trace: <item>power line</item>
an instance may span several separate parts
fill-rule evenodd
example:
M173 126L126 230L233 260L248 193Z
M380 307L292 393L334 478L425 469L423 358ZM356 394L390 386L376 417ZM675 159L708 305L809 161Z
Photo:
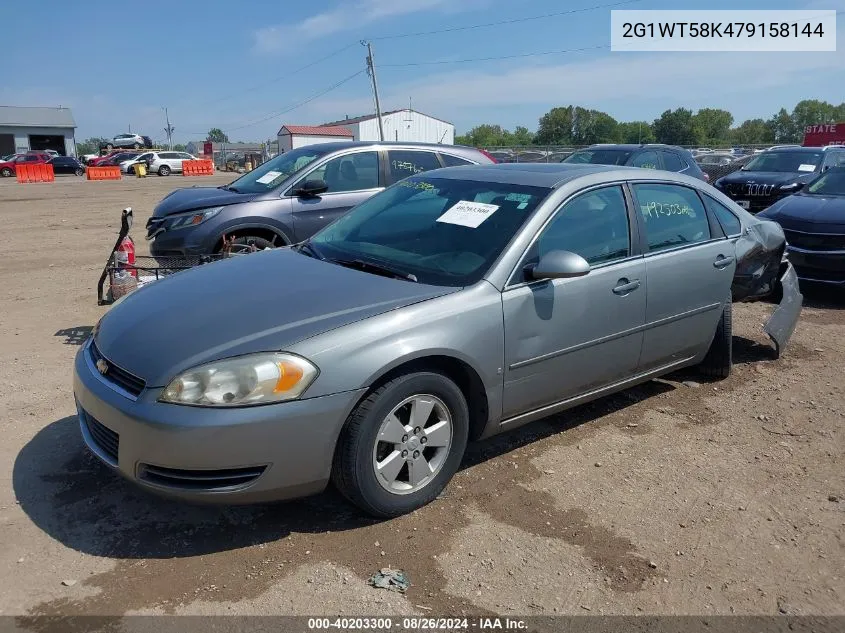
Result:
M453 60L418 62L395 64L381 64L380 67L390 67L394 68L433 65L442 65L463 63L489 61L531 57L580 52L610 48L610 45L597 45L588 47L550 51L537 52L499 56Z
M362 69L341 80L329 87L294 105L283 110L273 112L261 118L239 126L223 128L227 133L253 126L294 110L307 104L348 82L354 78L366 72L366 69Z
M518 18L494 22L421 32L416 32L384 36L371 38L373 40L381 40L405 38L455 32L519 23L536 20L580 13L632 4L641 2L644 0L623 0L618 2L582 8L549 13L541 15Z
M283 75L277 76L245 89L227 95L205 104L206 105L214 105L221 102L254 90L258 89L275 82L281 81L299 73L340 54L358 44L354 42L332 52L325 56L320 58L292 71L288 71Z

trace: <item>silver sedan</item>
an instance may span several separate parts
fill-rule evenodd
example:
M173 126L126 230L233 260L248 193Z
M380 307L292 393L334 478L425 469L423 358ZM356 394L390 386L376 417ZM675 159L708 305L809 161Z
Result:
M587 165L512 165L451 167L411 176L361 204L310 239L298 245L218 262L167 277L125 296L105 315L75 360L74 387L82 435L90 450L114 470L145 488L178 498L236 503L283 499L317 493L332 481L345 496L368 513L385 518L409 512L435 499L458 469L467 444L688 366L699 366L703 374L720 379L731 373L731 303L773 297L780 303L765 328L778 351L789 341L802 307L795 274L784 255L785 239L777 224L755 218L699 179L662 171Z

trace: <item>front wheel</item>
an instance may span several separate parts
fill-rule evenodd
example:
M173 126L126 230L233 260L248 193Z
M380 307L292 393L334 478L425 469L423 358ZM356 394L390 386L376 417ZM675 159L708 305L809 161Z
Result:
M113 144L109 143L107 144L106 145L106 149L110 151L114 149L114 148Z
M0 172L0 174L4 177L8 177L12 176L13 171L9 168L3 168Z
M138 143L134 143L133 147L136 151L137 150L141 149L141 145Z
M344 496L367 513L380 518L388 518L408 513L429 503L439 495L458 469L467 444L469 425L469 415L465 397L454 382L442 374L433 372L416 372L400 376L379 387L358 405L347 420L338 440L332 470L332 481Z
M77 168L74 173L75 173L76 176L80 176L84 175L85 171L81 168Z
M161 176L169 176L171 172L171 170L167 165L163 165L158 169L158 174Z

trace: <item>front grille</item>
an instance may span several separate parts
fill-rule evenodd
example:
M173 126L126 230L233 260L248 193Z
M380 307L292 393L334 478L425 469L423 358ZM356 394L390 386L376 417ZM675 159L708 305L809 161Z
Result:
M845 235L829 234L807 233L788 230L784 230L787 242L791 246L798 248L809 250L826 251L845 251Z
M96 343L92 340L88 350L95 368L101 360L106 366L106 372L99 372L105 380L112 383L132 395L137 396L142 392L145 387L145 381L119 367L104 357L97 348Z
M100 423L95 419L85 412L81 412L81 417L96 447L116 464L118 460L119 438L118 434Z
M845 269L839 270L828 269L799 265L795 266L798 277L805 280L813 280L837 283L845 285Z
M184 490L203 491L224 491L243 487L255 481L265 470L267 466L260 466L241 468L209 470L189 470L168 468L146 464L140 464L139 469L139 478L149 483L164 487Z
M745 200L749 202L749 206L748 210L753 213L757 213L766 209L782 198L784 194L773 187L770 189L767 185L765 189L756 189L750 194L746 184L742 183L731 183L725 186L724 191L732 200Z

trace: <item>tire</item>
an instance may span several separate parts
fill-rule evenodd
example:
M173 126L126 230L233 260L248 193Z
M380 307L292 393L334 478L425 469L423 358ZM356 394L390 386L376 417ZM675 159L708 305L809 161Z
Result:
M163 165L159 168L158 172L158 176L169 176L171 173L171 169L167 165Z
M85 170L81 168L77 168L74 173L75 173L76 176L83 176L85 172Z
M379 518L390 518L416 510L437 498L456 472L464 455L468 437L469 415L465 397L455 383L440 373L423 371L402 375L380 386L359 404L346 421L338 439L332 467L332 481L341 494L366 513ZM401 464L392 479L378 475L376 463L389 461ZM409 419L408 414L417 402L432 403L428 418ZM433 469L433 473L414 485L412 481L412 468L414 463ZM405 428L393 426L394 433L389 433L384 426L393 412ZM443 433L434 434L430 431L437 425L442 431L444 419L452 427L448 444ZM414 428L413 424L429 429L429 433ZM390 443L377 439L391 435ZM426 446L423 437L433 440Z
M728 299L721 316L710 348L700 366L700 370L703 375L714 378L724 379L729 377L732 369L732 301Z
M139 143L134 143L133 145L133 149L138 150L142 147L141 146Z
M277 248L277 243L269 241L266 238L254 236L243 236L235 239L232 243L235 246L239 246L246 247L252 242L258 250L263 250L266 248ZM235 252L242 252L247 249L239 249Z
M113 144L109 143L107 144L106 145L106 149L110 151L114 149L114 148Z
M1 172L0 170L0 175L2 175L2 177L10 177L14 174L10 168L3 168Z

